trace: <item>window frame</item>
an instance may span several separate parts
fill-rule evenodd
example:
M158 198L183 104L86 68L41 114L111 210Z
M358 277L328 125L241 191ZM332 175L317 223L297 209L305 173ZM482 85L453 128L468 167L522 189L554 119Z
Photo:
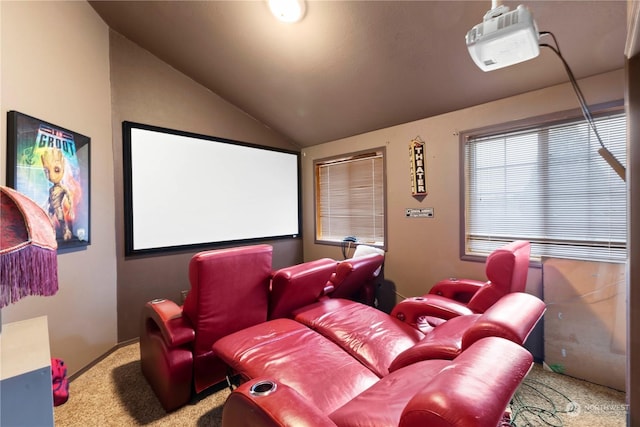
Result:
M368 242L357 242L382 249L386 251L388 247L388 207L387 184L387 155L385 146L380 146L353 152L318 159L314 159L313 163L314 195L314 243L317 244L333 246L342 246L343 241L319 239L318 234L319 226L318 222L319 218L319 191L318 166L324 164L344 160L344 161L356 159L364 156L368 154L380 153L382 158L382 183L383 205L383 231L384 243L381 245Z
M459 240L459 255L461 260L477 262L485 262L488 254L466 253L467 227L467 183L465 178L466 172L466 144L468 139L503 134L531 129L547 127L581 121L584 117L581 110L577 108L528 118L490 125L478 128L463 131L459 133L459 178L460 185L459 202L460 209ZM624 100L616 100L609 102L601 103L590 106L591 115L595 118L605 115L625 113ZM531 257L531 267L541 268L543 257ZM620 262L615 260L601 260L601 262ZM628 205L628 196L626 202Z

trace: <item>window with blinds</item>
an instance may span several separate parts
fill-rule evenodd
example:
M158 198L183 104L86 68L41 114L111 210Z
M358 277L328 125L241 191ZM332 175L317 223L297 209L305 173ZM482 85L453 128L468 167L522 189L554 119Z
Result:
M353 154L339 158L321 160L314 162L315 172L315 191L316 241L333 242L342 242L346 236L354 236L358 242L383 247L385 246L386 212L385 191L385 170L384 147L370 152Z
M495 133L496 129L476 135L463 135L465 202L464 211L465 255L486 255L499 246L514 240L529 240L532 244L532 257L537 258L543 256L608 261L624 261L626 257L626 187L624 182L597 152L602 146L586 121L581 117L575 120ZM595 117L596 128L605 146L621 163L626 164L626 122L624 112L618 111Z

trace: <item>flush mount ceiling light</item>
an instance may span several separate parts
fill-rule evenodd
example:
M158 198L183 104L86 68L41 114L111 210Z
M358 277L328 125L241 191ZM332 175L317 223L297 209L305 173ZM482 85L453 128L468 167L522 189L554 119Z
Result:
M306 9L304 0L268 0L268 4L271 11L274 16L281 21L289 23L293 23L302 19Z

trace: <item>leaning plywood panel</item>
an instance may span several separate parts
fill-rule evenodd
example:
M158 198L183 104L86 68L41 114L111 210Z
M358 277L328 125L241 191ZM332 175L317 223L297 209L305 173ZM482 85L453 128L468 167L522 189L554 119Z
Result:
M625 270L624 264L549 258L543 260L543 286L544 298L547 308L544 321L545 363L554 371L619 390L625 390L626 338Z

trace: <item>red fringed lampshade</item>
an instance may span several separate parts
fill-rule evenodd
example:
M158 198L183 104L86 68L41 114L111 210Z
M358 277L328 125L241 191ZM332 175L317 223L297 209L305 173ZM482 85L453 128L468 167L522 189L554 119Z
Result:
M32 200L11 188L0 186L0 308L30 295L50 296L56 293L58 289L57 258L57 243L54 229L46 213Z

